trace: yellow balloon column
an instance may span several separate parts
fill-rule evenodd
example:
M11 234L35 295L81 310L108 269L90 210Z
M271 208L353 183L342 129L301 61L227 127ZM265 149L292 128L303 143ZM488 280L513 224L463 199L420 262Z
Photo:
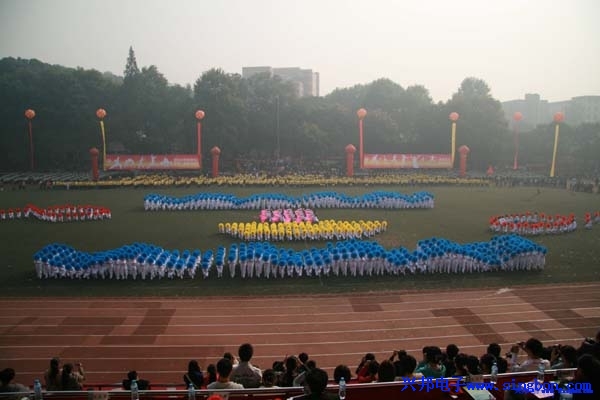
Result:
M454 168L455 159L456 147L456 122L459 118L459 114L457 112L454 112L450 113L449 118L452 122L451 139L451 168Z
M363 108L359 108L361 109L357 110L357 115L359 119L359 164L361 169L365 168L364 167L364 161L363 132L363 121L367 114L367 110Z
M24 114L28 121L28 127L30 150L29 159L30 157L30 168L33 172L34 168L34 148L32 132L32 121L35 116L35 111L31 109L27 109Z
M100 125L101 129L102 140L103 158L103 170L106 170L106 147L105 130L103 120L107 114L105 110L101 108L100 108L96 111L96 115L99 120Z
M552 161L550 173L550 177L554 177L555 175L555 168L557 151L559 136L559 131L560 123L564 121L564 114L561 112L557 112L554 114L555 130L555 137L553 151Z

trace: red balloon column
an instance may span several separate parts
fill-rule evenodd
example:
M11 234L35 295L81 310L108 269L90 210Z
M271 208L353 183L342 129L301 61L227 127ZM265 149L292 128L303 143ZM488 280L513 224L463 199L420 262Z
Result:
M518 164L519 142L519 128L518 130L519 122L522 120L523 116L521 112L515 112L513 116L514 122L514 146L515 148L514 153L514 157L513 170L517 170L518 168Z
M30 163L30 169L34 171L34 149L32 133L32 121L35 116L35 111L31 109L27 109L24 114L28 121L28 127L30 154L29 153Z
M346 157L346 166L347 174L346 174L348 177L352 177L354 173L353 169L354 161L354 155L356 151L356 147L351 144L349 144L345 147Z
M470 151L469 147L465 145L462 145L458 150L460 154L460 176L463 177L466 175L467 161L467 157Z
M552 161L550 173L550 177L554 177L555 175L555 165L556 161L557 149L559 138L559 131L560 123L564 121L564 114L561 112L557 112L554 114L555 130L555 139L554 143Z
M361 109L357 110L357 115L359 119L359 164L361 169L365 168L364 167L364 162L363 155L364 157L363 135L363 121L367 114L367 110L363 108L359 108Z
M451 137L451 168L454 168L455 159L456 145L456 123L459 118L459 114L457 112L454 112L450 113L449 118L452 122Z
M205 112L202 110L197 110L195 113L195 117L197 120L197 153L199 165L200 165L200 169L202 169L202 159L201 138L201 121L205 116Z
M221 151L219 147L216 146L211 149L212 161L212 177L214 178L218 177L219 173L219 160Z
M94 147L89 150L89 152L91 159L92 177L94 181L98 181L99 177L99 173L98 160L99 151L98 149Z

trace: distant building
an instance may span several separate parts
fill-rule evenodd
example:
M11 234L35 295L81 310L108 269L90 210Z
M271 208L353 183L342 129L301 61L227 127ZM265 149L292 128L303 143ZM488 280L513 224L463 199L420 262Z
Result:
M570 100L555 102L551 102L541 99L540 94L526 94L524 99L514 100L502 102L502 107L505 113L506 118L510 121L511 125L514 124L513 116L515 112L520 112L524 115L520 123L520 129L523 131L531 130L540 124L547 124L552 122L554 114L559 111L564 113L566 122L572 125L578 125L584 123L596 123L600 122L600 96L582 96L574 97Z
M320 78L318 72L313 72L312 69L302 69L298 67L280 68L273 68L269 66L259 66L255 67L242 67L242 78L248 78L259 73L266 73L272 76L278 76L283 80L293 83L299 97L318 97L320 88Z

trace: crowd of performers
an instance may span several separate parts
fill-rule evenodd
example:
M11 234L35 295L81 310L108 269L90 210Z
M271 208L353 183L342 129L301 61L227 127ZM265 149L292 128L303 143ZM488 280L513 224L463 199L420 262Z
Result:
M533 212L525 212L527 213L501 215L491 217L489 223L491 231L498 233L511 233L530 236L534 235L553 234L559 234L571 232L577 230L577 222L575 214L563 215L555 215ZM590 229L594 223L600 223L600 212L596 211L593 218L590 212L585 214L585 228Z
M230 276L234 277L239 272L242 278L287 278L307 276L350 276L354 277L380 275L398 276L409 274L473 273L500 270L507 271L544 269L546 248L518 235L500 235L487 242L476 242L463 245L441 238L433 238L419 241L414 251L402 247L387 249L377 242L353 240L326 243L325 247L299 251L274 245L268 242L254 242L234 244L227 249L221 245L216 251L184 250L166 250L155 245L136 243L108 251L89 253L80 251L63 244L50 244L35 253L33 258L37 277L41 279L57 278L102 279L130 279L195 278L197 274L203 278L222 277L226 268Z
M387 221L345 221L325 220L316 223L306 222L257 222L255 221L247 223L240 222L226 223L218 223L219 233L226 234L239 239L247 241L286 241L309 240L342 240L368 238L387 230Z
M201 193L180 197L175 197L158 194L147 194L144 199L144 207L145 211L206 210L243 210L317 208L367 208L394 209L417 208L434 208L434 195L428 192L416 192L412 194L403 194L398 192L382 191L373 192L358 196L350 196L336 192L328 192L317 192L310 194L296 197L278 193L255 194L244 198L239 198L233 194L213 193Z
M44 208L29 204L22 208L9 208L8 210L0 209L0 221L19 219L24 219L31 218L48 222L62 222L85 221L93 221L111 219L112 215L109 208L87 205L58 205Z
M266 209L261 210L259 217L260 222L263 223L267 222L272 223L285 222L283 223L296 222L298 223L303 222L314 223L319 221L316 215L312 209L308 209L300 208L293 211L290 207L285 209L278 209L274 210Z

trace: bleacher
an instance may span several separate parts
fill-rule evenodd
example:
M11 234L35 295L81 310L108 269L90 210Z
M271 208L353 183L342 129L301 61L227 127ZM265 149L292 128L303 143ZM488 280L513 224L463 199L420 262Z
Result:
M441 399L466 400L475 398L465 388L463 380L457 389L457 379L444 379L431 389L427 390L420 382L409 384L402 382L376 383L349 383L346 390L347 400L372 400L376 399L395 400L437 400ZM195 400L205 400L213 394L219 394L225 400L284 400L300 396L304 393L302 387L288 387L284 388L270 388L227 390L195 390ZM86 386L84 391L52 392L43 392L43 399L50 400L131 400L131 392L126 390L115 384L95 384ZM188 400L188 391L183 389L180 385L171 387L167 384L152 384L152 390L139 391L139 400ZM504 385L532 382L537 375L536 371L499 374L495 390L490 391L480 390L481 394L492 395L494 399L504 399ZM545 382L555 381L557 376L573 375L575 369L547 370L545 376ZM337 395L339 387L333 382L327 386L327 392ZM13 398L19 394L0 393L0 398ZM481 375L479 381L489 382L490 375ZM443 385L444 381L449 384L446 389ZM34 399L33 393L29 393L31 399ZM28 394L21 393L22 398ZM532 394L531 398L539 398Z

